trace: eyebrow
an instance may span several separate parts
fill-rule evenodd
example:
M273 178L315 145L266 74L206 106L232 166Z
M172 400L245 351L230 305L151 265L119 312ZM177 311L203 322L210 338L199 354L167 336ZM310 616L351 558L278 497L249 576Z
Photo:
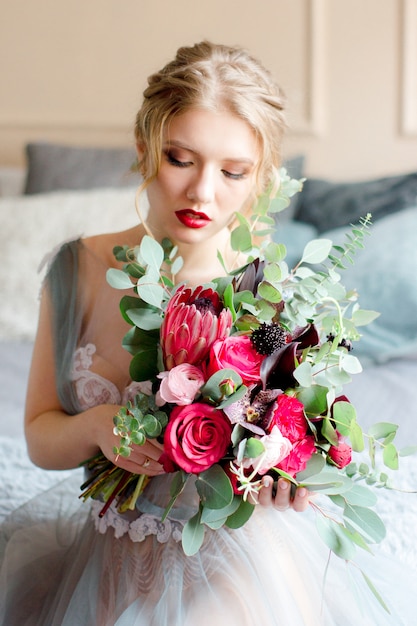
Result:
M172 140L167 140L164 144L165 149L169 147L176 147L187 151L198 156L202 155L196 150L181 142L182 141ZM253 166L256 164L252 159L245 157L228 157L221 160L224 162L234 163L241 164L247 164Z

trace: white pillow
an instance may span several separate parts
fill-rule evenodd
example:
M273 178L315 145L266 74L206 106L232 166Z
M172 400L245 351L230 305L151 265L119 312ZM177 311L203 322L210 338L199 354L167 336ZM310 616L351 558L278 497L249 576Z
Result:
M119 188L117 189L99 189L84 191L64 191L16 197L0 198L0 214L1 218L0 239L1 260L0 265L0 284L1 288L0 311L0 339L32 340L36 332L38 312L38 302L42 278L39 272L39 266L46 255L64 241L82 236L123 230L138 223L135 207L135 188Z

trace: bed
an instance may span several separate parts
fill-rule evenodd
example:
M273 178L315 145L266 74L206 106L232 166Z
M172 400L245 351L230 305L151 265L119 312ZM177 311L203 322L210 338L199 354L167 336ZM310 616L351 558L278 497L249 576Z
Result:
M27 457L23 433L24 398L36 325L39 292L45 260L44 255L65 240L82 235L125 229L137 221L134 206L136 179L129 171L135 155L128 149L81 148L32 143L27 149L27 167L25 171L13 168L0 168L1 261L0 266L0 469L2 478L0 488L0 520L16 507L69 474L69 472L47 472L35 467ZM345 285L358 287L362 307L380 311L381 315L371 327L367 328L355 350L365 369L345 391L358 409L361 423L365 426L377 421L391 421L400 425L398 442L401 446L417 444L417 404L415 394L417 375L417 257L417 172L367 181L339 182L315 179L306 181L302 192L292 202L289 208L277 217L277 239L287 244L289 262L296 262L307 240L319 236L341 241L350 224L369 212L373 215L374 224L365 248L344 274ZM417 495L382 491L379 498L378 509L389 530L381 549L408 564L417 572L417 544L416 540ZM417 490L417 455L401 458L401 473L394 479L401 490ZM299 157L286 162L290 174L298 178L303 177L303 159Z

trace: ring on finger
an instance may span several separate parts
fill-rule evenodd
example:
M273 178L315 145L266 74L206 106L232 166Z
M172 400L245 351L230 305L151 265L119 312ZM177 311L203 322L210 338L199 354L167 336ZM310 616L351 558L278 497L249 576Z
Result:
M149 458L145 458L144 463L143 461L142 467L147 468L150 464L150 460Z

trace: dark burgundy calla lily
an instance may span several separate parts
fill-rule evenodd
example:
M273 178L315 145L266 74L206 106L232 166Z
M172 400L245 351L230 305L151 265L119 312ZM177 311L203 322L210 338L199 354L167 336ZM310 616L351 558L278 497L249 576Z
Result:
M293 373L298 362L302 351L306 348L318 345L319 341L319 336L317 330L313 324L308 325L295 331L290 340L286 345L280 348L263 360L260 371L261 379L264 389L279 389L283 390L295 386L296 382Z
M249 291L256 295L259 283L264 279L263 270L266 263L258 258L253 261L247 265L245 269L240 276L235 285L235 291L241 292L242 291Z

